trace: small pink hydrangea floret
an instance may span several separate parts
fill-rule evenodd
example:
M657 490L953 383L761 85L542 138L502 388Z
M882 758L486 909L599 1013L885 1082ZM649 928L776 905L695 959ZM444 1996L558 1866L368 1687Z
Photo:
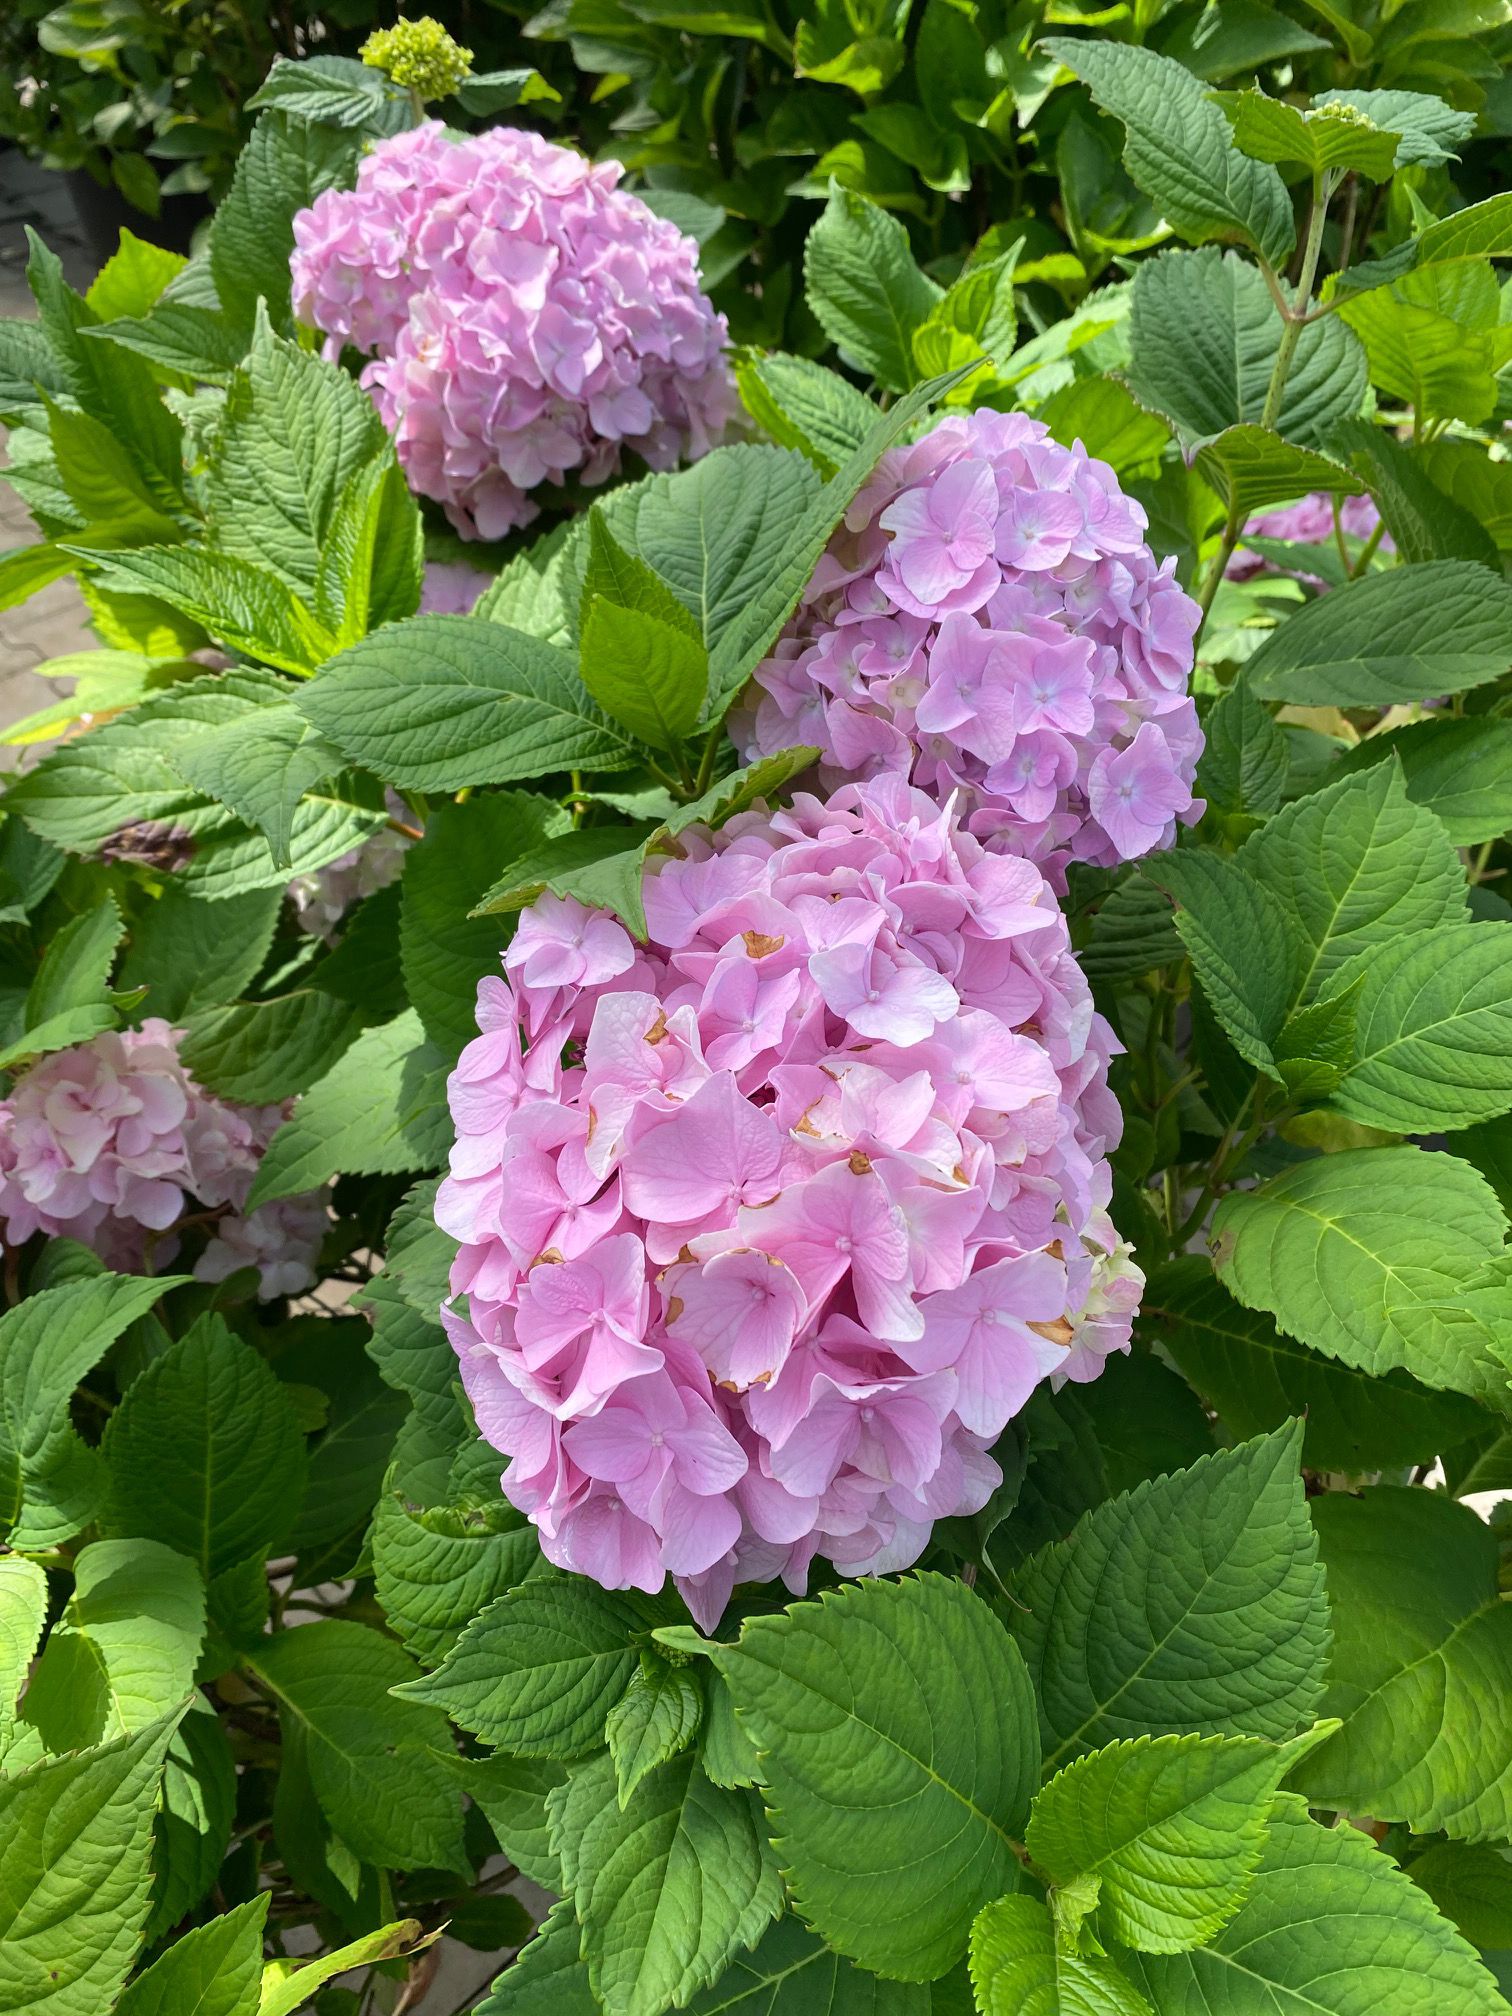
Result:
M736 407L725 355L728 328L699 288L696 244L617 185L622 171L616 162L597 164L526 131L500 128L457 140L435 121L378 144L361 162L354 191L326 191L294 220L293 299L298 317L325 333L330 355L349 345L371 356L362 379L392 432L411 486L441 503L462 536L496 539L537 515L530 492L569 476L597 485L619 471L625 449L658 470L701 455L718 439Z
M1188 690L1198 609L1145 543L1146 516L1103 463L1051 439L1045 427L1025 414L949 416L917 443L888 452L838 528L774 654L757 668L752 696L734 731L748 757L810 742L821 750L821 778L828 787L858 775L899 774L943 802L953 794L971 831L997 849L1036 860L1058 891L1072 859L1108 867L1173 843L1177 822L1192 823L1204 809L1190 789L1203 740Z
M170 1258L177 1240L165 1236L196 1206L225 1212L194 1268L198 1279L217 1282L242 1267L256 1266L263 1299L300 1292L316 1282L314 1262L329 1218L324 1205L314 1194L243 1209L261 1156L286 1109L236 1105L208 1095L187 1072L178 1055L178 1032L159 1018L135 1030L109 1033L45 1057L17 1078L9 1097L0 1102L0 1234L7 1245L18 1246L36 1232L79 1240L116 1268L138 1268L154 1243L156 1258Z
M778 812L742 814L715 837L694 830L646 878L649 943L638 947L616 918L549 896L523 915L498 976L479 984L478 1027L448 1085L457 1138L436 1217L460 1243L444 1317L483 1436L510 1459L502 1489L536 1523L547 1558L609 1586L656 1590L672 1575L700 1621L712 1626L735 1583L780 1574L799 1592L816 1553L850 1574L897 1571L919 1557L935 1519L979 1510L1001 1477L989 1449L1040 1381L1095 1378L1108 1352L1126 1348L1142 1278L1108 1219L1109 1151L1122 1124L1106 1080L1112 1034L1094 1011L1052 892L1033 863L989 852L954 815L892 775Z

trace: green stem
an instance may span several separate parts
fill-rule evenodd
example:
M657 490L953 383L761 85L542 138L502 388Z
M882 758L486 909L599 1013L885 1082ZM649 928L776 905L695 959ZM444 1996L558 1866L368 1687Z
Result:
M1204 581L1198 597L1201 618L1195 640L1199 644L1218 588L1239 540L1242 524L1236 497L1229 506L1219 549Z
M1295 300L1284 316L1282 337L1275 360L1260 424L1267 429L1275 429L1288 376L1309 305L1321 253L1329 192L1322 170L1314 174L1312 206Z
M424 100L416 86L412 85L407 88L413 122L416 127L424 125L427 117Z
M1357 578L1364 574L1381 543L1386 529L1384 520L1378 520L1377 525L1369 536L1358 559L1351 570L1352 578Z

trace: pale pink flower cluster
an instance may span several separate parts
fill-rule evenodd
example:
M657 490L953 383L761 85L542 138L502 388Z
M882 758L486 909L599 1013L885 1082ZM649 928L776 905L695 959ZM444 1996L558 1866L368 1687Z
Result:
M537 515L531 492L569 476L594 485L617 473L626 449L657 470L701 454L717 440L735 409L723 321L700 290L695 243L616 185L623 171L617 163L595 164L530 132L499 128L461 140L434 121L378 144L362 161L353 191L327 191L296 217L292 276L295 313L327 335L330 355L348 344L373 356L361 377L391 430L412 488L443 504L463 536L496 539Z
M38 1232L78 1240L118 1269L139 1267L147 1257L170 1260L177 1245L174 1229L187 1211L228 1209L194 1267L197 1278L217 1282L243 1266L257 1266L262 1299L292 1294L315 1284L315 1260L328 1220L323 1200L313 1194L242 1210L258 1164L286 1109L236 1105L207 1094L188 1073L178 1055L179 1032L155 1017L138 1029L105 1033L84 1044L47 1055L18 1077L8 1098L0 1102L0 1238L14 1247Z
M1243 537L1254 536L1305 545L1327 545L1335 539L1333 498L1328 492L1309 493L1297 503L1252 517L1245 525ZM1381 521L1379 512L1371 496L1361 495L1343 499L1338 516L1342 530L1354 539L1369 539ZM1264 572L1277 571L1269 560L1245 549L1242 539L1226 570L1229 578L1243 580ZM1396 551L1389 534L1382 537L1379 550L1389 553ZM1316 576L1307 576L1321 591L1327 585Z
M670 1573L702 1623L713 1625L734 1583L779 1574L798 1592L817 1553L848 1574L897 1571L919 1557L935 1519L979 1510L1001 1477L988 1450L1039 1382L1094 1378L1109 1351L1125 1349L1143 1280L1106 1216L1120 1113L1106 1083L1112 1033L1095 1013L1052 891L1032 862L988 851L944 808L893 775L681 836L682 858L657 860L644 884L650 943L639 948L615 917L547 894L523 915L498 977L479 984L479 1028L448 1083L456 1140L436 1217L460 1243L445 1317L482 1435L510 1459L502 1489L536 1523L547 1558L609 1586L657 1590Z
M1204 809L1190 789L1203 740L1188 688L1199 610L1145 543L1146 515L1104 464L1052 440L1043 425L1022 413L950 415L918 442L888 452L838 528L773 655L761 664L735 735L749 757L807 743L821 749L823 782L896 772L943 801L955 792L971 831L997 848L1036 860L1060 892L1069 860L1109 866L1173 844L1177 820L1192 824Z

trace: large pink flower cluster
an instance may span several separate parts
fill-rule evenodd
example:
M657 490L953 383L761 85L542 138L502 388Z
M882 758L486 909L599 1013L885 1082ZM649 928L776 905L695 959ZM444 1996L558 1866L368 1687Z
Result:
M1145 543L1146 516L1103 463L1054 441L1033 418L986 411L946 418L921 440L886 454L835 534L774 654L757 668L751 699L734 732L750 756L810 742L821 749L824 782L895 771L943 801L955 792L972 831L999 848L1035 859L1060 891L1071 859L1109 866L1173 843L1178 818L1190 824L1203 810L1190 788L1203 740L1188 690L1198 609Z
M696 245L635 197L618 189L619 164L598 164L523 130L495 129L463 140L432 122L378 144L362 162L354 191L327 191L296 218L292 275L295 312L327 335L332 353L346 343L373 356L362 377L391 431L413 489L440 502L462 535L495 539L537 515L529 493L570 473L593 485L618 472L626 448L657 470L703 453L721 433L736 406L724 354L728 330L699 288Z
M243 1209L259 1161L285 1110L234 1105L206 1093L187 1072L178 1054L178 1032L159 1018L135 1030L108 1033L45 1057L21 1075L0 1107L0 1236L13 1247L37 1232L82 1241L114 1267L136 1268L149 1256L169 1260L177 1248L173 1227L196 1205L225 1213L193 1269L199 1279L217 1282L241 1267L256 1266L264 1300L313 1286L316 1257L328 1220L323 1200L314 1194Z
M464 1051L448 1087L457 1138L436 1216L461 1245L450 1283L469 1308L443 1311L482 1435L511 1459L502 1488L536 1523L547 1558L609 1586L659 1589L670 1572L704 1625L712 1625L735 1582L780 1574L798 1591L817 1552L848 1574L896 1571L918 1558L936 1518L979 1510L1001 1476L987 1451L1039 1381L1094 1378L1109 1351L1126 1348L1142 1278L1108 1220L1108 1150L1122 1124L1105 1076L1112 1035L1094 1011L1053 894L1033 863L988 851L927 796L890 775L691 835L646 878L649 944L638 948L614 917L549 895L524 914L498 977L479 984L479 1036Z

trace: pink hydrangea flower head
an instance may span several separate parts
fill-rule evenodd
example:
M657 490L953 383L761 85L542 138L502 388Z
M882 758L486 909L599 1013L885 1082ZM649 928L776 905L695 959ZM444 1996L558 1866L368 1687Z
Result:
M1177 822L1192 823L1204 808L1190 791L1203 740L1188 688L1198 610L1147 546L1145 512L1081 446L1063 447L1026 414L950 415L918 442L888 452L838 528L774 654L761 665L733 731L748 758L809 741L821 749L820 779L830 788L848 777L898 774L944 802L952 796L971 831L996 849L1036 861L1059 892L1072 859L1108 867L1173 843ZM1108 771L1138 744L1134 763Z
M195 1270L198 1279L219 1280L241 1267L256 1266L263 1300L294 1293L315 1285L314 1262L329 1218L323 1200L313 1194L244 1211L258 1163L285 1112L281 1107L250 1108L208 1095L187 1072L178 1055L179 1033L158 1018L134 1030L104 1033L87 1043L51 1053L17 1077L9 1097L0 1102L0 1238L15 1247L36 1233L79 1240L116 1268L141 1268L148 1259L169 1260L177 1249L176 1225L197 1206L222 1213Z
M735 1582L780 1574L800 1592L816 1553L850 1574L896 1570L919 1557L935 1519L978 1509L1000 1479L989 1449L1040 1382L1095 1377L1108 1352L1127 1348L1142 1278L1106 1216L1120 1115L1106 1083L1113 1036L1095 1013L1051 888L1033 862L990 852L957 815L892 774L780 811L743 813L715 837L695 828L651 868L644 890L650 942L638 947L616 918L548 896L524 916L497 976L479 984L479 1029L448 1083L456 1140L436 1217L459 1243L444 1317L482 1433L509 1461L502 1489L536 1523L549 1560L608 1584L656 1590L671 1575L702 1622L711 1626ZM1145 750L1133 743L1133 818L1146 812ZM968 550L928 564L966 570Z
M347 345L370 355L362 380L391 430L412 488L439 501L462 536L496 539L538 514L530 493L545 482L601 483L620 470L626 450L656 470L695 458L717 441L737 408L726 359L727 327L700 290L696 245L618 184L618 163L595 164L530 132L499 127L463 140L432 122L379 144L363 159L353 191L327 191L297 217L291 271L296 314L325 334L331 356Z

